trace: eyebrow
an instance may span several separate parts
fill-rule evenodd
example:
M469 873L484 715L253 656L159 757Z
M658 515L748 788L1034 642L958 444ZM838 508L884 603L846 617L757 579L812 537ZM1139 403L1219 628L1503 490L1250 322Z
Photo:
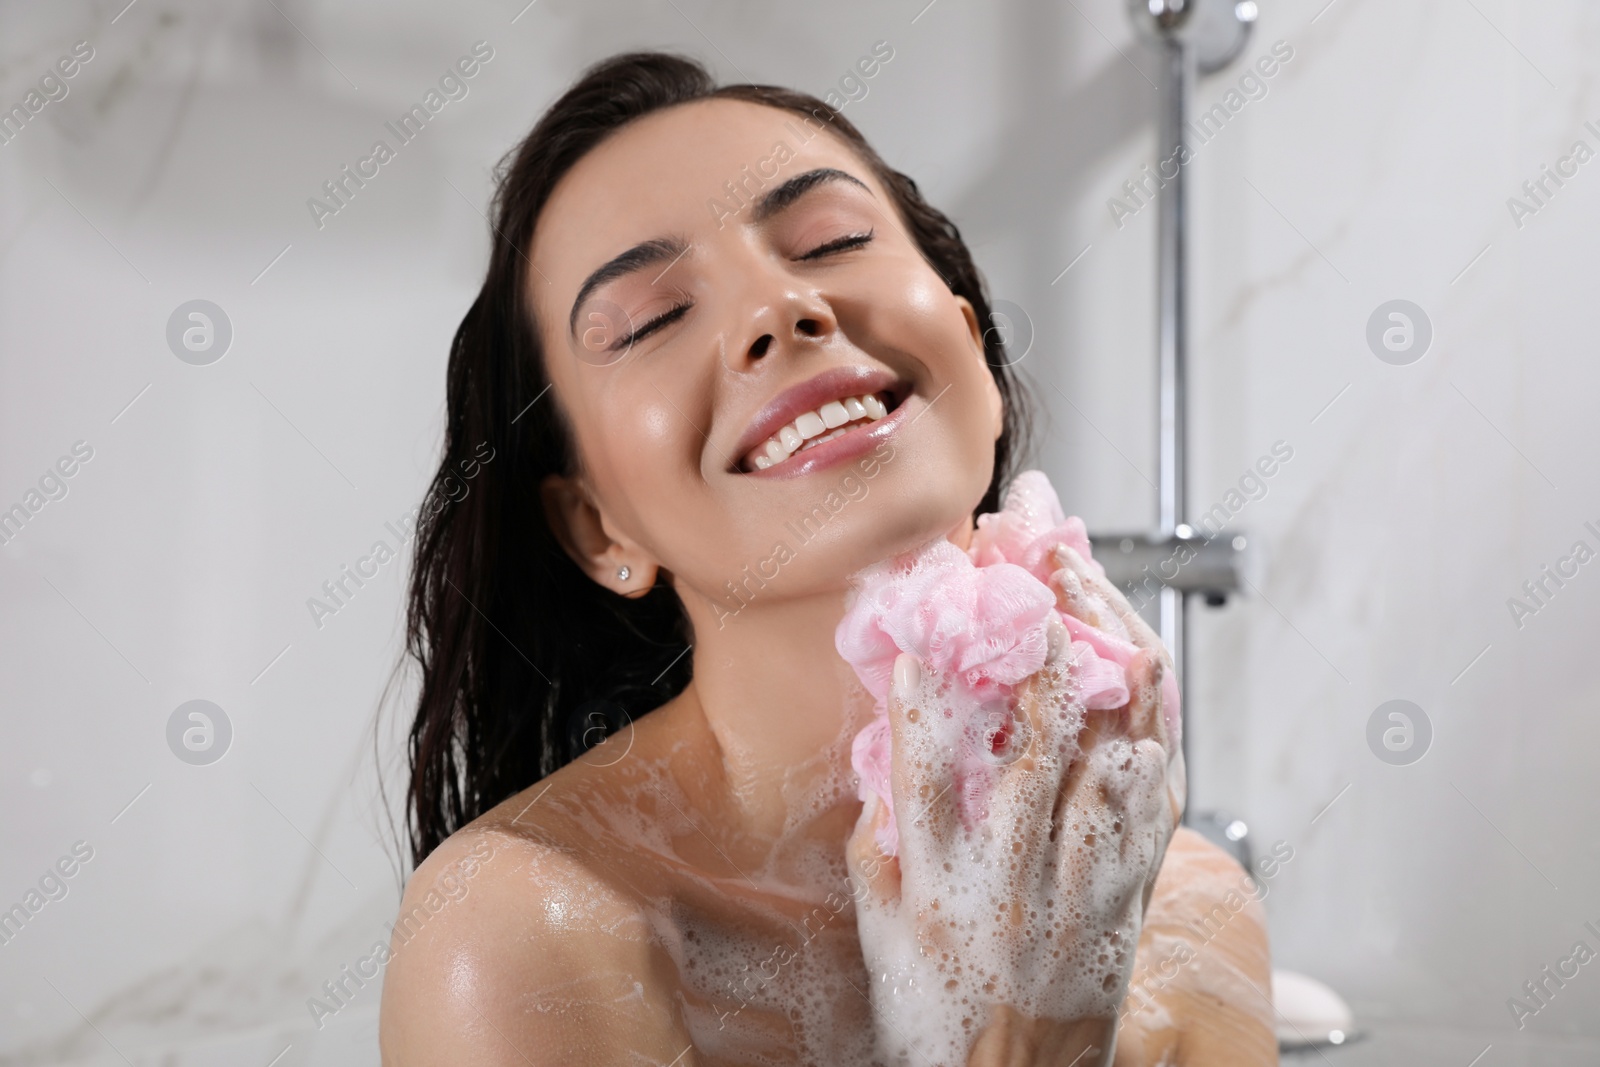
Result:
M755 205L752 215L753 221L760 223L787 207L813 188L832 181L844 181L852 183L869 192L868 187L853 175L835 168L823 167L800 174L767 193Z
M578 313L583 303L597 288L614 279L655 264L674 262L686 253L689 244L681 236L652 238L632 247L608 261L590 274L582 284L573 303L569 317L569 329L575 332ZM768 192L755 202L751 219L759 224L785 209L811 190L823 184L838 181L849 182L870 193L870 189L855 176L836 168L824 167L808 171L794 177Z
M674 236L656 238L640 243L608 261L589 275L580 288L572 306L569 318L569 329L575 332L578 312L583 303L596 288L616 278L658 263L670 262L680 257L687 251L688 245L685 239Z

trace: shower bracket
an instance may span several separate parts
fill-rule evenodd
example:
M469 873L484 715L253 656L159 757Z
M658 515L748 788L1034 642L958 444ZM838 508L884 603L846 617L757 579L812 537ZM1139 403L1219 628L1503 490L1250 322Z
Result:
M1137 611L1158 598L1161 587L1171 588L1183 595L1199 595L1208 606L1221 607L1230 595L1240 589L1248 540L1243 533L1224 530L1213 536L1204 535L1181 523L1170 536L1155 536L1145 533L1106 533L1091 535L1091 546L1095 559L1105 568L1107 580L1120 587Z

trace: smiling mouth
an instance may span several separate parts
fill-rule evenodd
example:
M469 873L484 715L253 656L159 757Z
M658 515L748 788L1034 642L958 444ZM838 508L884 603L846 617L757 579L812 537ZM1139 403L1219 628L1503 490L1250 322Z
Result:
M800 415L750 451L740 461L738 470L744 473L765 470L824 443L885 418L899 406L910 389L892 388L877 392L839 398Z

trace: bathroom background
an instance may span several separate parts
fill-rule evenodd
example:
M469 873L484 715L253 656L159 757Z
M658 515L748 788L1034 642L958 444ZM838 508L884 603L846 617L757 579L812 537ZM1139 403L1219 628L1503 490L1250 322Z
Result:
M0 108L0 193L0 508L14 516L0 548L0 909L44 899L0 945L0 1065L376 1065L377 978L329 1016L307 1002L386 937L400 891L387 812L398 808L400 720L375 713L397 655L407 530L439 447L447 342L481 280L491 167L583 65L620 49L663 46L701 57L721 79L775 82L848 100L843 112L963 228L1048 414L1039 462L1092 532L1145 530L1153 523L1156 209L1134 183L1155 159L1156 65L1118 0L826 0L771 8L719 0L466 0L448 5L300 0L0 2ZM1293 847L1267 898L1275 962L1324 980L1351 1002L1362 1038L1311 1057L1334 1064L1573 1065L1600 1061L1600 969L1574 946L1600 950L1600 790L1596 789L1600 543L1594 235L1600 232L1600 9L1581 0L1267 0L1242 60L1195 87L1193 112L1223 108L1192 160L1192 517L1221 506L1252 551L1248 588L1221 608L1194 607L1189 660L1192 804L1245 820L1256 848ZM307 207L396 121L468 56L476 73L443 86L444 106L334 212ZM381 541L401 551L331 611L307 607ZM1386 304L1408 300L1412 336L1385 347ZM869 79L854 72L882 41L893 54ZM1414 705L1401 727L1377 709L1395 699Z

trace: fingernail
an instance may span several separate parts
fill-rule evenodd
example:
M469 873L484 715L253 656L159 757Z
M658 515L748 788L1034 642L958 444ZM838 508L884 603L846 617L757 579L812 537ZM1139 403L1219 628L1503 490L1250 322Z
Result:
M919 661L915 656L909 653L901 653L896 659L893 667L892 684L897 692L906 693L918 686L920 682L921 670Z
M1059 614L1052 614L1047 625L1047 654L1049 658L1053 659L1058 657L1070 638L1069 633Z
M1073 600L1083 596L1083 588L1081 580L1075 572L1068 567L1063 566L1052 573L1052 579L1056 581L1063 593Z

